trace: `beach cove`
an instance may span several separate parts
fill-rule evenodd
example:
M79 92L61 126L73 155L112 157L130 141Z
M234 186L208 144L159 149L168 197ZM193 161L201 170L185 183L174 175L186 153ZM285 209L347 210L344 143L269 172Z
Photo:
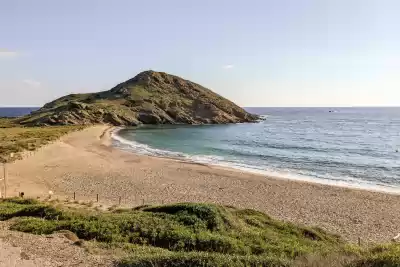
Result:
M377 242L388 241L398 233L400 195L389 194L274 178L228 169L177 160L138 155L112 147L111 133L113 128L108 126L100 125L66 135L56 142L41 148L34 154L9 165L9 190L13 196L22 191L29 197L46 196L49 190L54 191L56 197L71 197L74 192L83 200L93 200L96 194L100 194L100 202L109 205L115 204L121 196L123 205L140 205L143 198L147 203L206 202L260 210L276 218L298 223L318 226L331 232L337 233L347 240L354 241L360 238L365 242Z

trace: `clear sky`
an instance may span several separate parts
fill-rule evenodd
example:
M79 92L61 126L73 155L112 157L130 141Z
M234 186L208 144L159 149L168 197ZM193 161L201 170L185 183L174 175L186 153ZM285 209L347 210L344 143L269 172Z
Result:
M400 106L400 0L394 0L167 0L138 1L134 0L0 0L0 106L31 105L36 106L68 93L106 90L144 70L150 69L171 73L199 83L244 106Z

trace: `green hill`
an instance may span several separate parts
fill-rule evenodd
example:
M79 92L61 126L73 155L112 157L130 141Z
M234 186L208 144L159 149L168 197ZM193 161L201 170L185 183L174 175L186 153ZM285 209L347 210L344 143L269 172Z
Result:
M187 80L163 72L145 71L131 79L119 84L108 91L86 94L73 94L65 96L46 104L39 110L18 120L22 124L39 126L43 125L67 125L109 123L115 125L135 126L142 124L210 124L246 122L253 122L259 118L255 115L250 114L232 102L202 86Z

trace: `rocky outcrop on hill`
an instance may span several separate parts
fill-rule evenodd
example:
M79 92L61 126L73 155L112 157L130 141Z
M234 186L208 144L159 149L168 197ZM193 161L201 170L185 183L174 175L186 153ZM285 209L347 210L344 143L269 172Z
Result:
M213 124L247 122L257 121L258 116L249 113L230 101L202 86L176 76L161 72L145 71L131 79L119 84L110 90L97 93L68 95L46 104L42 108L28 116L21 118L20 123L30 125L67 125L107 123L120 126L135 126L141 124Z

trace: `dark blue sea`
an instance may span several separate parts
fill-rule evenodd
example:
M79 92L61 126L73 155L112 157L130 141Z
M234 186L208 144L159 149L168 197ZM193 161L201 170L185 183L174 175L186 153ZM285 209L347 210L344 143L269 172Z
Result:
M37 110L39 108L35 107L0 107L0 117L16 117L26 115L33 111Z
M166 157L177 157L197 162L213 164L278 177L337 185L400 193L400 108L248 108L249 111L263 116L265 120L258 123L249 124L187 126L157 126L122 129L114 135L115 145L121 148L142 154Z

